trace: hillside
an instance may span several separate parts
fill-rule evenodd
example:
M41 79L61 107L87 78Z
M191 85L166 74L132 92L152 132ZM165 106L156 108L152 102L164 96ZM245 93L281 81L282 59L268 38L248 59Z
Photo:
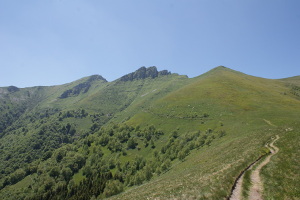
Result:
M222 199L228 198L232 186L239 173L259 157L268 154L268 149L264 146L275 134L281 137L275 144L280 150L260 172L264 183L263 197L273 199L300 199L300 186L298 145L300 141L299 128L300 97L299 93L300 79L297 77L275 80L254 77L221 66L194 78L173 74L165 70L159 72L155 67L143 67L112 82L107 82L102 76L96 75L84 78L68 84L48 87L20 88L13 87L0 88L0 189L0 199L93 199L97 198L126 199ZM243 195L246 199L248 194L249 180L245 178Z

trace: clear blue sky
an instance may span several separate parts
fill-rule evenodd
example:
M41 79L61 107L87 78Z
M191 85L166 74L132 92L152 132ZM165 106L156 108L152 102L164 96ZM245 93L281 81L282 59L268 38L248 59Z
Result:
M157 66L159 70L167 69L174 72L192 77L197 76L217 66L222 65L251 75L269 78L279 78L300 75L300 0L112 0L25 0L0 0L0 86L14 85L20 87L63 84L93 74L100 74L108 80L112 81L143 66Z

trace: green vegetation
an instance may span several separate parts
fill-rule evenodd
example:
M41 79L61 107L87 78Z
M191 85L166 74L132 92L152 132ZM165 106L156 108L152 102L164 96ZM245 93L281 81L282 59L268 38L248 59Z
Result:
M191 79L164 70L159 72L155 67L146 68L142 67L135 72L128 74L113 82L107 82L103 77L96 75L67 84L58 86L26 88L22 89L12 86L0 89L0 199L144 199L148 198L173 199L221 199L227 197L235 179L241 171L260 156L266 153L263 147L270 137L279 134L280 138L276 144L281 150L272 157L270 164L262 169L265 197L272 199L295 199L300 198L298 167L299 154L297 146L299 142L299 124L298 120L300 107L299 91L300 79L296 77L279 80L271 80L249 76L223 67L218 67L200 76ZM246 172L245 179L247 188L248 180Z
M276 144L280 149L278 153L272 158L273 160L267 168L263 168L262 171L265 183L269 187L266 187L265 192L265 197L271 196L275 199L287 199L291 197L295 199L299 199L300 197L299 189L300 185L299 178L299 173L300 167L297 163L299 162L299 130L299 122L294 122L293 127L287 126L278 131L285 137L277 141Z

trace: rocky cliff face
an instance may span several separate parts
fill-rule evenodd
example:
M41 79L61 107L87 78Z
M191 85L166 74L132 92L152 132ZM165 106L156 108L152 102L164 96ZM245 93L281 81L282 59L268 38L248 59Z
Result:
M123 81L130 81L142 79L149 78L155 78L159 76L166 75L168 75L172 73L166 70L158 71L157 72L157 68L154 66L150 67L147 67L149 68L143 67L140 68L136 71L123 76L118 80Z

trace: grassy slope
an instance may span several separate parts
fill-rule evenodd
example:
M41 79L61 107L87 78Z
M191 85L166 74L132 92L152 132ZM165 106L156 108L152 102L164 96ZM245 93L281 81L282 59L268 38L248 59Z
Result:
M287 197L295 197L300 189L285 189L294 187L300 176L293 176L294 182L290 183L288 178L296 172L295 162L299 159L294 149L299 141L297 122L298 112L300 108L299 98L291 94L287 83L291 81L290 79L278 80L269 80L250 76L221 67L193 79L188 79L183 76L174 75L162 76L155 79L149 79L124 82L117 82L105 83L101 81L96 81L87 93L65 99L58 98L64 91L86 81L87 77L72 83L60 86L46 87L42 96L43 100L35 109L48 108L56 108L66 110L84 108L90 113L102 112L113 116L111 122L129 121L125 122L134 126L140 125L145 126L153 124L167 133L156 146L161 147L167 140L169 134L175 130L182 134L200 130L204 132L208 129L212 129L216 132L223 130L227 132L224 137L215 139L211 144L197 150L193 150L184 162L174 161L170 171L138 187L131 188L125 192L112 198L117 199L144 199L148 197L163 199L178 198L189 198L218 199L227 196L235 178L241 170L261 154L264 143L273 135L280 134L282 139L277 145L283 150L278 153L279 159L272 161L273 167L265 170L263 174L269 181L266 188L266 194L269 198L280 196L279 192L275 194L270 192L277 189ZM91 121L87 119L71 121L84 129L91 125ZM1 192L13 191L26 183L29 179L25 178L22 183L7 187ZM146 157L151 152L147 151L138 152L134 150L128 155L141 154ZM280 190L279 186L275 184L279 179L284 182L285 187ZM282 162L289 155L288 165L282 165ZM283 131L290 127L294 129L290 132ZM294 77L293 84L300 83ZM278 176L273 175L277 172Z
M151 182L135 188L111 199L142 199L147 197L163 199L178 198L189 198L218 199L226 197L235 178L242 169L261 154L264 143L273 135L280 134L282 138L281 147L288 152L281 151L278 155L283 161L286 156L293 156L289 161L290 165L276 163L272 161L273 165L277 164L274 170L269 170L268 166L264 175L269 177L268 181L273 184L266 184L266 195L271 199L277 195L271 192L281 187L272 175L277 174L287 186L279 191L284 191L287 198L299 197L299 190L293 183L289 184L289 176L279 176L295 173L297 169L296 160L300 158L296 155L296 150L288 146L292 143L294 148L299 137L299 129L294 130L294 134L283 134L281 130L291 126L296 128L298 113L300 109L300 102L295 96L284 93L289 91L285 83L279 80L270 80L253 77L222 68L217 68L204 75L197 77L196 81L178 90L155 102L148 112L142 112L129 119L128 124L146 124L150 123L157 124L163 129L170 131L176 129L183 133L187 131L204 130L208 128L219 129L226 129L226 136L213 142L211 145L191 153L184 163L175 163L174 167L167 173ZM188 112L195 112L201 114L206 111L210 117L202 123L203 119L189 119L179 118ZM299 181L299 175L293 174L294 182ZM220 120L224 124L223 128L218 125Z
M56 109L63 112L70 110L75 110L82 108L91 114L102 112L107 118L104 123L116 113L121 113L122 110L127 109L121 114L117 115L113 121L117 122L132 115L131 112L138 112L141 104L146 105L145 98L141 98L143 103L136 99L141 96L151 97L146 99L148 102L167 94L168 92L178 88L181 83L189 79L185 76L174 75L162 76L155 79L150 79L121 82L116 81L108 83L101 81L95 81L92 85L87 93L82 93L77 96L74 96L63 99L59 98L63 92L79 84L87 81L89 77L87 77L71 83L59 86L28 88L22 89L18 92L9 95L7 98L16 98L29 91L32 93L36 90L40 91L39 98L34 105L12 124L13 126L20 123L21 127L16 126L12 131L8 132L4 137L0 138L2 153L1 159L5 160L7 152L12 152L16 149L23 149L24 144L29 146L32 138L38 132L40 125L51 125L53 123L59 123L64 126L68 123L75 124L77 131L77 135L88 131L92 124L91 117L65 119L60 122L57 121L59 113L55 113L48 118L35 120L37 121L31 123L28 117L37 113L44 113L48 109ZM22 160L23 152L22 155L12 155L15 162L10 165L12 172L19 167L18 160ZM0 192L3 194L7 191L13 191L20 187L17 184L6 188ZM128 156L133 158L138 152L134 151ZM27 129L26 133L21 132L22 127ZM29 153L24 150L24 155ZM125 109L131 106L132 104L133 108ZM138 103L131 103L136 100ZM157 88L156 90L152 88ZM1 163L6 163L6 161Z
M290 84L294 84L298 86L300 86L300 76L295 76L293 77L292 77L281 79L283 81Z
M137 85L140 89L135 93L135 97L133 101L125 108L123 112L117 113L112 121L118 122L127 120L135 114L140 112L150 107L151 107L153 101L155 101L167 95L171 92L192 81L185 76L180 76L176 74L165 76L161 76L155 79L155 81L151 79L139 80L132 82L128 82L132 85L134 89ZM125 88L130 88L130 85L127 83L123 84Z
M295 110L285 114L285 123L281 123L280 126L281 127L278 132L281 138L276 143L280 150L272 159L268 167L262 169L262 175L265 182L265 197L271 197L274 199L300 199L300 194L299 187L300 189L299 173L300 169L299 165L300 155L299 147L300 139L300 126L299 119L300 115L299 113L300 109L295 107ZM285 83L300 86L300 77L298 76L281 80ZM299 99L299 96L294 96Z

